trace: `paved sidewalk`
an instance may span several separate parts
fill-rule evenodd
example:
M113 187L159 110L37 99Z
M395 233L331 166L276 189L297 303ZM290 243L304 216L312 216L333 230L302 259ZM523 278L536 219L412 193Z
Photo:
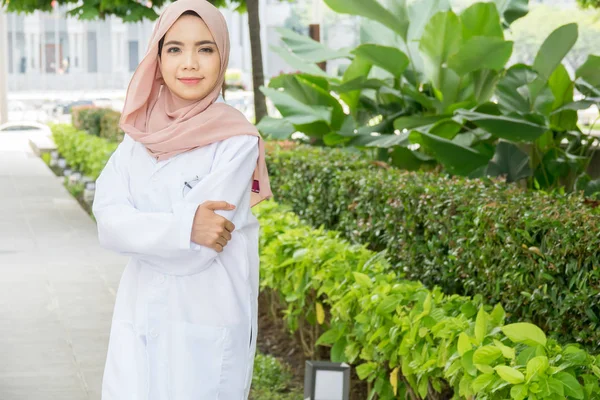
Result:
M101 379L105 360L111 316L118 282L126 260L99 247L94 223L41 160L32 153L28 145L27 132L0 132L0 400L100 400Z

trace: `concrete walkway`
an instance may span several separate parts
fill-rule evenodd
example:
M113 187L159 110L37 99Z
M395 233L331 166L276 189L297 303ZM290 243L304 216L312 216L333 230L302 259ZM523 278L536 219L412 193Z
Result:
M118 282L126 260L100 248L97 241L95 224L40 159L29 150L26 132L0 133L0 400L99 400L111 318Z

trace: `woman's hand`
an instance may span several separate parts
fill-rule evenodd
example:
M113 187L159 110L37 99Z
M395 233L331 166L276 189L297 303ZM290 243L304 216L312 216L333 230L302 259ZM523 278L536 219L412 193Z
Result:
M234 224L225 218L215 213L214 210L233 210L235 206L224 201L206 201L198 206L194 218L192 228L191 239L193 242L213 249L220 253L231 238L231 234L235 228Z

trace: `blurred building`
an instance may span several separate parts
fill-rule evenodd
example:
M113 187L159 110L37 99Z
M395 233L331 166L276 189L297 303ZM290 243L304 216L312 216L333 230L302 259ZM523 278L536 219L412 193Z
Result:
M66 11L76 5L60 6L49 13L36 12L30 15L11 13L7 15L8 35L8 91L88 90L125 89L134 70L145 53L154 22L124 23L118 18L108 18L103 21L82 21L66 16ZM292 69L275 54L269 51L269 46L280 44L275 28L283 25L291 11L291 4L275 0L260 0L262 47L265 77L270 77ZM251 89L251 58L247 15L222 9L228 23L231 41L230 68L241 72L241 80L247 88Z

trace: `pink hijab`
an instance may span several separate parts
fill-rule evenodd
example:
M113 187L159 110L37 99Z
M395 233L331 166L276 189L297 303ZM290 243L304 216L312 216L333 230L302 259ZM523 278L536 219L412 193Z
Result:
M253 176L251 199L251 207L263 200L272 197L265 158L264 143L256 128L236 109L224 103L215 103L222 88L229 59L230 48L228 31L225 19L218 9L205 0L179 0L172 3L162 12L157 21L145 56L134 73L128 88L124 106L119 125L128 135L145 146L150 155L159 161L164 160L181 153L238 135L253 135L258 137L259 151L258 161ZM174 95L164 83L158 63L158 43L177 19L187 10L195 11L204 21L214 37L221 59L221 70L216 84L212 91L203 99L193 102L186 101Z

